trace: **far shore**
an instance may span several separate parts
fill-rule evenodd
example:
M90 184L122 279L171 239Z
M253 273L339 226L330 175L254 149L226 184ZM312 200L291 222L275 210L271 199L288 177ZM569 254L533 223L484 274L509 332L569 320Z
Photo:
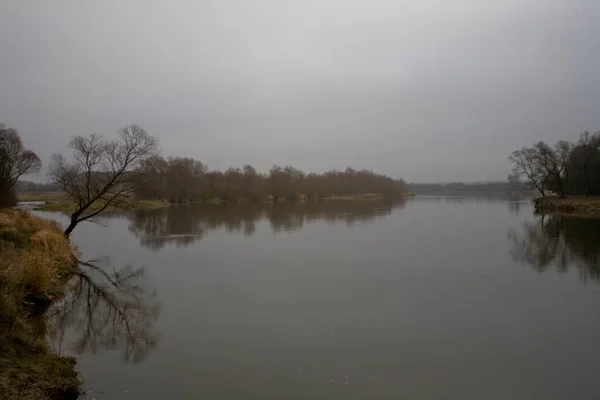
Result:
M535 212L545 214L584 216L600 217L600 196L591 196L589 197L581 196L560 198L561 197L544 197L536 198L534 201Z
M43 211L68 212L72 212L76 210L76 205L64 192L55 192L25 193L26 192L17 194L18 202L39 202L40 204L35 206L33 209ZM169 203L163 200L149 200L142 199L131 202L130 207L133 209L148 209L169 206ZM90 211L97 210L101 208L103 204L99 202L90 207ZM110 207L106 210L111 211Z
M76 204L72 202L66 194L62 192L41 192L37 193L31 192L18 193L18 202L39 202L40 204L35 206L34 210L44 211L67 212L73 212L76 208ZM324 200L352 201L370 201L383 200L387 197L381 194L367 193L361 193L359 194L324 197L318 197L314 199L319 201ZM176 203L172 203L163 199L148 200L150 199L141 199L131 202L130 208L134 210L143 210L163 207L167 207L174 204L190 204L190 202ZM232 201L225 201L219 198L203 201L210 204L229 203L247 203L247 199L239 199ZM273 198L264 198L256 202L269 203L273 203ZM302 202L306 202L306 198L301 198L293 201ZM402 196L414 196L414 193L408 192ZM99 209L103 204L97 204L94 208ZM203 202L194 202L196 204Z

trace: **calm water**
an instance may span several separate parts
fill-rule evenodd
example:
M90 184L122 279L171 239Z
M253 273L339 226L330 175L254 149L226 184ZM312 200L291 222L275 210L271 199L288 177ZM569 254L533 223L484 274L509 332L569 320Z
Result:
M589 219L537 218L529 203L498 200L418 197L402 204L349 202L288 206L223 206L181 207L109 217L104 227L89 224L78 227L73 236L87 259L110 256L111 264L99 264L108 275L92 268L74 283L73 295L52 313L53 343L58 352L76 354L89 399L560 399L600 399L600 339L600 221ZM114 270L120 274L119 289L112 289Z

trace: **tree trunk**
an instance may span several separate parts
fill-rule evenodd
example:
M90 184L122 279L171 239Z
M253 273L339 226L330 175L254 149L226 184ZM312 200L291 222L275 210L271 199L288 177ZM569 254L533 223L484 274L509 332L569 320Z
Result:
M545 194L543 185L541 186L539 186L533 179L531 180L535 188L540 192L541 196L541 197L545 197Z
M70 223L66 229L65 228L64 234L67 238L67 240L70 236L70 235L76 226L78 222L79 213L75 213L73 214L72 214Z
M564 198L565 196L565 186L562 178L560 175L560 173L556 173L557 185L558 193L560 198Z

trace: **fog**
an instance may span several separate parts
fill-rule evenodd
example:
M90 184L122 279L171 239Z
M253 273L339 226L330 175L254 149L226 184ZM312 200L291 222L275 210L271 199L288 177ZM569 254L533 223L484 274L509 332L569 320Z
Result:
M37 152L45 164L53 152L64 152L70 136L95 132L111 135L122 125L137 123L160 139L163 154L195 157L214 169L248 163L265 172L272 164L290 164L305 171L321 171L331 168L366 168L410 181L503 180L511 169L506 157L515 149L538 140L576 139L583 130L600 130L600 53L598 49L600 2L593 0L511 0L401 1L317 0L103 1L99 2L3 0L0 5L0 120L18 129L27 147Z

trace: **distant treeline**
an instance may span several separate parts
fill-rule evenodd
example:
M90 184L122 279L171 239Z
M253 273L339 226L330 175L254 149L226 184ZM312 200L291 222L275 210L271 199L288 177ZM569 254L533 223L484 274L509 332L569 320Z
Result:
M43 193L52 192L58 192L62 191L61 187L56 183L37 183L23 180L19 180L16 185L17 192Z
M462 182L448 183L408 183L408 190L417 194L440 193L445 193L458 192L466 194L473 193L503 193L525 191L531 190L530 186L524 183L507 181L497 181L493 182L463 183Z
M166 199L173 203L193 201L206 201L216 199L224 201L259 201L268 198L275 202L286 200L309 200L318 198L353 195L370 193L389 197L404 194L407 190L404 180L395 180L387 176L370 171L347 168L343 171L334 170L322 173L306 173L291 166L282 167L275 165L266 173L261 173L248 164L240 168L230 168L225 171L210 171L205 164L190 158L173 157L165 158L154 155L144 160L139 168L140 184L136 191L136 196L143 199Z

